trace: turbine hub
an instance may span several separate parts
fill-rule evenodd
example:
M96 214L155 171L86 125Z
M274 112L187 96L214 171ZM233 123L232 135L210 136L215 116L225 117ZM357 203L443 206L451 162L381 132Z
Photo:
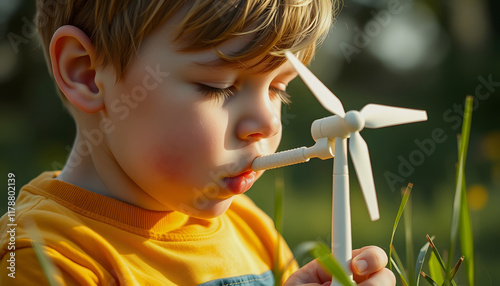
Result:
M346 124L347 129L350 133L360 131L364 128L365 124L365 120L364 119L358 111L348 111L345 115L344 119Z

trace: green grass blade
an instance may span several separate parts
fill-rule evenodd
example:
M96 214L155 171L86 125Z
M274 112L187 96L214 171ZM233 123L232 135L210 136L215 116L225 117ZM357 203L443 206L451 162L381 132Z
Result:
M422 275L420 276L424 277L424 278L430 285L435 286L441 286L430 277L425 273L423 271L419 273Z
M466 189L465 178L463 178L461 195L460 220L459 235L460 239L460 243L462 255L466 257L464 264L467 281L469 286L474 286L474 255L473 236L471 223L467 200L466 195Z
M315 247L318 242L316 241L307 241L300 243L296 248L295 246L293 253L295 258L299 258L304 256L307 254L311 253L312 251Z
M274 209L274 218L275 226L279 233L282 233L283 221L283 212L284 190L284 181L283 174L281 169L277 170L275 170L276 174L275 181L275 186Z
M357 286L348 276L345 272L341 265L334 259L329 248L325 243L316 241L317 242L309 241L300 244L295 248L294 253L295 257L301 257L308 253L313 257L317 259L324 268L340 283L345 286Z
M419 285L420 273L422 270L423 265L429 246L429 241L422 246L422 247L419 252L415 266L415 280L413 280L416 286L417 285L418 286Z
M393 245L394 236L401 217L405 208L413 186L411 183L409 183L404 193L403 192L403 196L396 218L392 231L391 239L390 242L390 246L389 257L393 257L391 253L394 248ZM392 267L390 263L390 268L392 271Z
M281 261L280 260L280 251L281 253L280 244L280 235L283 229L283 212L284 190L284 181L283 174L281 170L276 170L275 183L274 206L274 221L277 232L277 238L275 252L275 256L274 263L273 272L275 279L275 285L277 286L282 284L282 278L284 269L280 268Z
M444 281L443 271L437 258L434 252L431 252L430 259L429 257L428 264L430 275L434 280L437 284L442 285Z
M452 279L448 279L449 277L449 273L447 270L443 260L438 250L433 241L434 238L432 238L427 235L427 237L428 241L433 253L434 253L438 262L442 269L446 274L447 275L442 285L448 286L449 284L456 286L456 284Z
M337 279L338 282L345 286L353 286L357 285L353 282L351 280L345 272L341 265L335 260L326 244L318 242L312 252L312 255L317 258L320 263L333 277Z
M428 241L431 248L433 252L436 257L437 260L443 271L445 271L446 274L447 272L446 267L442 258L433 241L433 238L429 237L429 235L426 235Z
M415 271L416 267L413 262L414 262L414 247L413 243L412 224L412 211L411 198L408 198L408 201L406 205L405 209L403 213L404 220L405 238L406 251L407 267L408 276L412 275ZM408 279L409 286L414 286L412 285L418 286L418 280L420 276L419 271L416 275L417 279ZM417 281L417 283L414 282Z
M458 269L464 260L464 256L462 256L451 271L448 278L449 281L453 281L452 280L456 274L458 270Z
M391 251L392 257L390 257L391 262L400 276L402 281L405 284L403 285L408 285L408 278L403 264L394 246L391 246Z
M396 262L395 262L393 258L390 259L391 264L393 264L394 268L399 275L402 283L405 286L409 285L408 284L405 278L404 271L401 271L399 267L398 267Z
M451 268L451 264L453 259L458 237L458 233L460 216L460 212L462 195L461 196L462 188L462 184L464 181L464 171L466 160L468 145L470 134L473 100L473 96L467 96L465 102L465 108L462 126L461 140L460 140L458 165L456 173L456 182L455 195L453 207L450 237L450 248L448 254L448 269Z
M44 252L42 248L43 246L43 239L40 234L37 227L35 222L32 220L26 219L25 224L25 229L27 233L31 240L32 245L37 258L39 262L43 272L48 281L49 285L54 286L61 285L56 281L56 277L62 277L62 276L58 268L54 265L52 261Z

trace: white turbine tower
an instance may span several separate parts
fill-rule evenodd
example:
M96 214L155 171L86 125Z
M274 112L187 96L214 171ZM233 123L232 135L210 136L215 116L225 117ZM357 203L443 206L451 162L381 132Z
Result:
M305 162L314 157L327 159L335 157L333 171L332 234L332 252L334 256L352 278L349 262L352 256L351 222L349 192L349 184L347 158L347 139L349 138L349 150L370 217L372 221L379 219L379 212L372 171L367 144L359 133L364 127L371 128L378 128L427 120L427 111L373 104L366 105L359 111L350 111L346 113L339 99L290 52L286 52L286 56L302 79L324 108L335 115L316 120L312 123L311 130L312 136L316 144L310 148L303 147L260 157L255 159L251 168L256 171L275 168ZM334 280L331 285L340 285Z

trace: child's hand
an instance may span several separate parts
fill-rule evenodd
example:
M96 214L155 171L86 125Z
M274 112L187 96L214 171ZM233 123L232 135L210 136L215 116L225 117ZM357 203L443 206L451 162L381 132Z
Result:
M354 280L361 286L376 285L396 285L396 278L392 271L386 268L388 260L387 256L381 248L374 246L367 246L360 249L353 250L353 256L351 266Z
M353 277L359 286L392 285L396 285L396 280L394 274L384 266L389 262L387 256L381 248L374 246L368 246L353 251L353 258L351 264L351 268L353 273ZM284 285L286 286L303 285L321 285L328 286L330 285L331 277L320 265L316 259L303 267L290 276Z

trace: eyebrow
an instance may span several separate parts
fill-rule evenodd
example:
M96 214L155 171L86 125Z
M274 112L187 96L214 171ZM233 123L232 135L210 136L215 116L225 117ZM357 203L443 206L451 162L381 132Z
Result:
M242 69L242 70L246 67L240 62L234 62L234 63L226 61L220 58L209 61L193 61L187 65L190 65L188 66L200 67L204 68L221 70L223 68L235 68Z
M243 66L242 62L229 62L219 58L209 61L193 61L187 65L191 67L210 69L208 70L214 70L221 71L225 68L229 69L233 68L243 70L248 67L244 65ZM295 78L298 74L298 73L293 67L285 70L279 74L285 76L293 76Z

